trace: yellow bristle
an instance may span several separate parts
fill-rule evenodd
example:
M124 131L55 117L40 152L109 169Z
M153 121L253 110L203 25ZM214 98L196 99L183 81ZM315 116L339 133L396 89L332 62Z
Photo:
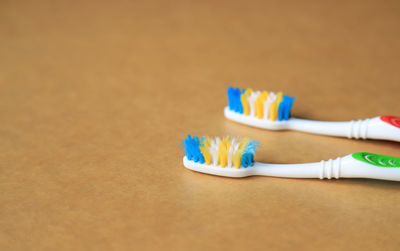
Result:
M243 108L243 114L247 116L248 114L249 116L250 108L249 103L247 99L250 94L252 93L252 89L248 88L244 93L242 93L241 97L241 101Z
M256 100L256 117L260 119L262 119L264 115L264 103L268 98L268 92L264 91L260 93Z
M228 158L228 153L230 146L230 141L229 137L225 137L220 141L218 154L219 156L219 163L223 169L227 164Z
M275 99L275 101L271 103L270 107L270 111L269 116L271 121L275 121L277 116L276 111L277 102Z
M249 141L249 139L242 139L242 141L240 143L238 150L234 153L233 160L233 164L237 170L238 169L239 169L241 165L241 157L243 153L243 152L247 145Z
M282 101L283 99L283 93L282 92L278 92L277 95L277 99L278 103L277 101L278 106Z
M210 138L208 137L206 137L200 146L200 150L204 158L205 164L210 165L212 160L211 155L209 149L211 145Z
M277 119L278 115L279 104L282 102L283 98L283 94L284 93L281 92L277 93L277 96L275 101L271 103L270 110L270 119L271 121L275 121Z

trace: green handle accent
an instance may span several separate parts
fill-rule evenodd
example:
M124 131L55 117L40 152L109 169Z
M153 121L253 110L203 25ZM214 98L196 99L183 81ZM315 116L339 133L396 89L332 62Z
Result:
M394 157L376 154L364 152L358 152L360 153L356 153L352 154L352 158L353 157L357 160L365 162L376 166L390 168L399 168L400 166L400 157Z

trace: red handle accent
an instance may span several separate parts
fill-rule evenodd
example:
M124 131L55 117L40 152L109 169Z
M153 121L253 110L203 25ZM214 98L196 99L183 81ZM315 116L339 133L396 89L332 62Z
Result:
M385 122L394 126L400 128L400 117L392 116L381 116L380 119Z

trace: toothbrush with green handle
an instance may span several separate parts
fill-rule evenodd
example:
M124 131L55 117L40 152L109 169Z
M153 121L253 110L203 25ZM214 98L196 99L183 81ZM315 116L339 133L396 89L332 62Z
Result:
M201 138L193 141L193 137L189 137L183 141L183 146L186 154L183 159L183 163L185 167L194 171L215 175L238 178L257 175L292 178L318 178L322 179L341 178L364 178L385 180L400 181L400 157L393 157L364 152L360 152L330 160L311 163L295 164L270 164L254 162L255 148L258 144L254 141L240 141L235 138L226 140ZM208 148L205 142L210 142Z

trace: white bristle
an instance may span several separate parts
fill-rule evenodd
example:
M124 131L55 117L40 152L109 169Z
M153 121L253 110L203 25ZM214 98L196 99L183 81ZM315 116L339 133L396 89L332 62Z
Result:
M275 101L276 99L276 94L274 92L270 92L267 99L264 103L264 119L269 119L269 114L271 103Z
M218 162L218 152L220 139L221 138L217 137L214 139L209 140L211 141L210 149L209 149L212 159L213 164L216 166Z
M238 148L240 143L236 143L237 139L236 138L232 138L230 148L228 154L228 158L227 165L228 167L232 167L233 159L233 157L236 152Z
M249 95L247 99L248 99L249 104L250 108L250 112L249 115L251 116L255 116L256 112L255 111L256 107L255 104L256 100L260 93L260 91L255 91L253 92Z

